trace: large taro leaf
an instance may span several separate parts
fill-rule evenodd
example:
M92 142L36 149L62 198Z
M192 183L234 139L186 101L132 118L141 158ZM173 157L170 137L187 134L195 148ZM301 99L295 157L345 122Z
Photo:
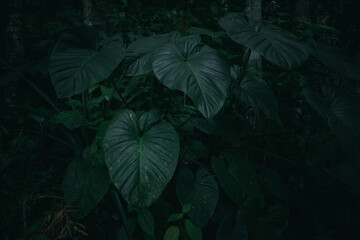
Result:
M242 13L230 13L219 20L219 24L227 33L232 40L251 49L259 53L272 63L277 65L282 68L287 69L292 69L302 64L307 59L309 52L306 46L302 44L293 34L271 24L265 23L261 25L255 25L249 22L247 18Z
M84 217L93 210L106 193L109 187L110 183L108 172L105 165L102 152L91 152L90 147L86 147L81 157L70 163L66 171L63 181L64 196L67 204L76 208L75 216L79 218Z
M307 102L324 118L328 125L337 136L338 137L343 148L355 157L360 168L360 109L358 100L335 89L328 86L323 87L324 98L320 97L317 93L310 89L306 88L303 90L303 94Z
M176 167L179 154L179 141L178 136L172 126L163 120L154 112L146 112L138 119L135 113L130 110L121 110L114 118L107 130L103 141L105 152L105 159L111 179L126 201L134 207L144 208L150 205L159 197L174 173Z
M217 204L219 192L217 184L214 179L207 170L203 168L197 169L195 179L192 172L189 168L185 167L180 170L178 175L177 180L176 190L178 198L182 206L186 204L191 204L192 208L188 214L194 222L200 227L204 227L213 214Z
M139 39L133 42L128 46L127 51L128 58L131 62L127 69L127 75L132 76L148 73L153 71L152 65L153 61L153 52L158 48L167 43L173 42L174 43L186 40L187 39L200 39L196 36L192 36L182 37L179 33L175 32L170 33L153 35L154 36L144 37ZM133 61L130 60L133 59Z
M311 41L312 50L311 55L318 59L321 62L330 69L338 74L343 77L356 80L360 80L360 64L354 59L345 56L341 54L340 50L334 47L321 44L314 41Z
M58 97L68 97L82 92L86 90L91 86L107 78L125 57L125 49L121 37L115 36L108 41L100 48L99 45L99 38L97 32L93 27L84 25L76 28L71 32L65 35L58 41L53 50L51 55L50 62L49 71L52 82Z
M226 93L230 80L230 72L228 63L224 57L216 51L193 40L188 40L175 44L167 44L157 49L154 55L153 69L155 74L159 81L169 88L182 91L189 96L197 108L206 118L210 118L216 114L223 105L226 97Z
M281 125L281 121L279 115L279 107L276 99L272 91L266 82L259 78L254 74L248 73L242 80L239 88L235 89L236 97L241 101L251 106L259 108L267 117L276 121Z

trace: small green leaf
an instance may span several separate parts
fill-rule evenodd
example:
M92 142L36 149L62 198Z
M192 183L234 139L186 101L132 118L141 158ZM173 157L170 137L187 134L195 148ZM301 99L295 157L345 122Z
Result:
M117 235L117 240L129 240L129 238L128 237L124 226L122 226L119 231ZM134 233L132 232L134 232L137 225L137 223L136 219L128 219L127 223L129 228L129 233L132 234Z
M186 232L192 240L202 240L202 232L200 228L201 227L199 227L191 221L187 219L186 219L184 223Z
M182 209L182 213L184 214L188 213L191 209L192 208L192 204L188 203L190 204L187 204L183 205Z
M183 214L181 213L177 214L172 214L168 217L167 222L174 222L179 220L183 218Z
M153 237L154 236L154 232L155 226L154 219L151 212L147 209L143 209L138 212L138 222L142 230L146 233Z
M52 122L58 124L62 124L71 130L78 128L84 125L85 121L85 119L82 113L78 111L63 111L53 115L50 120Z
M83 107L83 105L80 101L75 99L71 99L71 100L65 102L66 104L72 107Z
M178 227L176 226L170 226L166 231L164 236L164 240L178 240L180 235L180 231Z

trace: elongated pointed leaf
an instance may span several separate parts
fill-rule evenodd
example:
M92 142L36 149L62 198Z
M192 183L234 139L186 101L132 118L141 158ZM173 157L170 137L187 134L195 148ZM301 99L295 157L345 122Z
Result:
M186 219L184 223L185 228L186 232L190 238L192 240L202 240L202 232L200 228L192 222L190 220Z
M157 49L154 55L153 69L155 74L159 81L169 88L185 92L191 99L198 110L202 113L204 117L209 118L215 115L223 105L230 79L230 72L228 64L224 57L214 50L207 46L202 45L196 41L189 40L176 44L167 44L162 47Z
M141 208L149 206L159 197L174 173L176 167L179 154L179 142L178 135L172 127L153 112L144 113L139 120L133 111L129 110L123 110L116 115L108 128L104 139L105 159L111 179L119 190L126 201L132 205Z
M89 26L84 25L75 29L70 33L63 36L57 43L53 50L50 60L49 73L54 87L58 97L68 97L82 92L86 90L91 86L107 78L119 64L125 56L125 49L121 37L117 36L113 37L100 48L99 47L99 39L96 30Z
M267 117L276 121L281 125L281 121L279 115L279 109L277 101L272 91L266 82L252 74L248 73L242 80L239 88L235 91L239 100L248 104L251 106L259 108Z
M170 226L166 231L164 236L164 240L178 240L180 235L180 231L178 227L176 226Z
M142 230L146 233L153 237L154 236L155 224L153 216L151 212L147 209L144 209L138 212L138 222Z
M219 193L217 184L213 177L209 173L208 171L203 168L198 169L196 172L196 179L190 169L185 167L180 170L177 180L176 190L178 198L182 206L189 203L192 205L192 209L188 214L194 222L200 227L204 227L213 214L218 200L218 195Z
M104 196L108 190L110 183L109 176L105 165L98 163L96 158L100 155L92 155L90 156L85 156L84 155L85 159L78 159L70 163L65 174L63 181L63 185L64 195L66 202L69 206L73 206L79 211L75 212L76 217L80 218L85 216L90 213Z
M259 53L272 63L284 69L291 69L299 66L307 59L309 52L306 46L300 43L296 36L291 33L271 24L265 23L258 25L249 22L247 18L242 13L230 13L219 20L219 24L227 33L232 40L253 50Z

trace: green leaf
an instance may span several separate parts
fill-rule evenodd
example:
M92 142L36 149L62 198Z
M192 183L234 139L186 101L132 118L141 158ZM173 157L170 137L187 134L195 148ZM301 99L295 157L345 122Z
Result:
M297 67L303 63L307 58L309 53L307 47L298 40L295 35L269 23L257 24L251 23L242 13L230 13L219 20L219 24L227 33L232 40L251 49L252 50L259 53L272 63L277 65L282 68L287 69L292 69Z
M344 128L353 133L356 137L360 137L360 108L357 100L349 96L345 95L334 89L330 87L323 87L323 91L326 99L322 99L317 93L310 89L304 87L303 94L306 100L327 122L329 126L336 134L340 134Z
M170 89L182 91L188 95L193 102L195 106L206 118L210 118L218 112L223 105L226 97L226 93L230 80L230 72L228 64L225 58L216 51L193 40L189 40L176 44L166 44L159 48L154 53L153 71L160 82Z
M358 166L360 166L360 108L357 99L343 93L336 89L327 86L323 87L324 98L321 98L317 93L310 89L306 88L303 89L303 94L307 102L324 118L328 125L337 136L339 138L341 146L350 153L352 159L356 159Z
M236 96L239 100L248 104L251 106L259 108L267 117L276 121L281 125L281 121L279 115L279 109L277 101L272 91L266 82L259 78L254 74L248 73L242 80L239 87L236 92Z
M207 170L203 168L197 169L196 174L196 179L194 179L194 176L190 169L184 166L180 171L178 175L177 180L176 190L178 198L182 206L186 204L192 204L192 209L188 214L195 223L200 227L204 227L213 214L217 204L218 198L219 193L217 183Z
M192 206L191 204L184 204L182 207L182 213L185 214L189 212L191 210Z
M244 198L241 183L235 177L230 174L229 170L229 166L225 160L226 159L215 158L215 157L211 159L211 165L221 186L224 190L227 195L231 200L239 205L244 201Z
M180 231L178 227L176 226L170 226L166 231L164 236L164 240L178 240L180 235Z
M176 214L177 213L173 214L172 214L168 217L167 222L175 222L183 218L183 214L182 213Z
M117 235L117 240L129 240L129 238L128 237L124 226L122 226L119 231ZM137 223L136 219L129 219L127 222L129 229L130 234L134 234L133 233L135 230Z
M75 207L79 212L75 212L75 216L79 218L83 217L90 213L104 196L108 190L110 182L107 170L104 164L99 164L97 159L91 159L98 156L97 154L93 154L90 156L82 156L88 158L82 159L78 159L70 163L67 169L64 177L62 187L63 185L64 195L67 205Z
M185 228L186 232L189 236L191 240L202 240L202 232L200 228L191 221L187 219L186 219L184 223Z
M121 37L114 36L99 49L99 38L95 29L90 26L84 25L76 28L70 33L65 35L58 41L51 54L49 71L52 82L58 97L68 97L83 92L93 85L109 77L112 72L119 64L125 56L125 49Z
M84 125L85 121L85 119L82 113L78 111L63 111L53 115L50 120L52 122L58 124L62 124L71 130L78 128Z
M121 110L114 118L107 130L103 141L105 152L105 158L111 179L119 190L126 201L135 207L141 208L149 206L159 197L174 173L176 167L179 154L179 141L178 136L173 127L163 120L160 119L158 115L153 112L144 113L139 120L133 111L129 110Z
M220 223L217 232L216 236L216 240L235 240L233 239L240 240L248 240L248 235L247 231L246 226L238 217L235 222L235 224L230 217L225 217Z
M154 232L155 226L154 219L151 213L148 209L143 209L139 211L137 217L138 215L138 222L142 230L146 233L153 237L154 237Z
M274 196L282 200L283 200L287 201L288 199L286 188L279 178L276 174L275 172L265 166L263 169L263 182L264 186L269 193Z
M228 173L238 181L241 185L243 187L237 191L243 191L243 195L249 198L256 197L261 195L259 187L259 181L258 176L252 163L246 158L239 153L235 151L229 151L225 153L225 158L228 164Z
M318 59L321 62L330 69L338 74L343 77L356 80L360 80L360 64L354 59L347 57L342 54L338 48L326 45L321 44L314 41L311 41L312 50L311 55Z
M175 32L170 33L153 35L154 36L144 37L139 39L129 44L127 51L130 59L136 59L127 67L127 75L132 76L144 74L148 73L153 71L152 62L153 64L153 54L156 49L164 45L165 43L182 41L189 38L195 38L194 36L182 37L179 33Z

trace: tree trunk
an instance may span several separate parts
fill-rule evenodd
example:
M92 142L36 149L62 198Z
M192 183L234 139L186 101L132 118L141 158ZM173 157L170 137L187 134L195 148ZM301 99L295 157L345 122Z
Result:
M256 23L257 22L261 21L262 17L262 7L261 0L247 0L247 7L245 13L250 20ZM259 72L262 72L262 61L261 56L260 54L256 52L252 52L249 59L248 65L249 67L254 69Z
M84 24L92 26L93 25L92 18L92 0L83 0L83 22Z

